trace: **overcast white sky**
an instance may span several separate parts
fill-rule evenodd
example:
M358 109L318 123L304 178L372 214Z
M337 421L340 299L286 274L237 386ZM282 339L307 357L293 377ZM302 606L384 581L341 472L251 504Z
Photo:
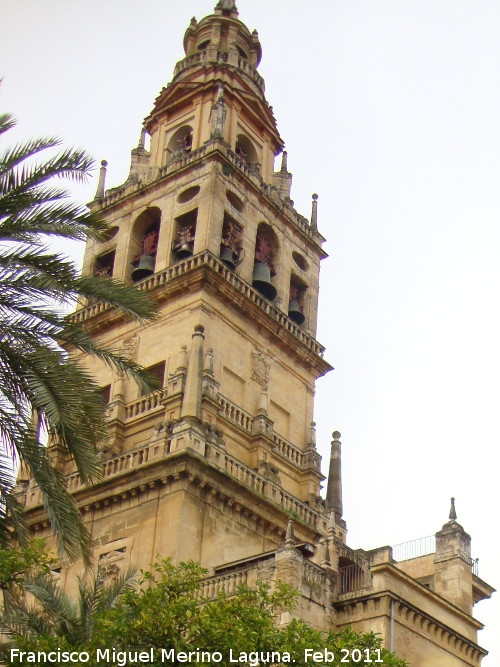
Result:
M500 3L496 0L239 0L240 17L251 30L257 27L264 50L260 70L289 154L288 168L294 173L292 196L299 211L309 217L312 192L319 192L319 229L327 238L330 258L323 262L319 338L336 370L318 382L316 409L319 448L328 462L330 434L335 428L342 432L344 507L351 547L371 548L431 535L447 520L450 495L456 496L459 521L472 536L473 557L479 557L480 577L498 586L500 538L494 520L499 482L500 326L500 187ZM122 183L128 174L130 149L136 145L142 123L161 87L170 81L175 62L183 57L182 37L192 15L199 19L212 11L215 0L80 0L2 0L0 38L1 110L14 112L20 123L15 138L55 134L109 162L107 187ZM492 653L482 664L493 667L500 661L500 603L495 597L476 606L475 616L488 625L478 641ZM88 202L95 192L96 180L77 195Z

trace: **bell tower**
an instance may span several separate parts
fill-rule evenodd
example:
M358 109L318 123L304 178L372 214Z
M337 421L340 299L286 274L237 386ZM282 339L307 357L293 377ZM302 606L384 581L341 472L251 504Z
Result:
M99 340L151 370L161 388L145 396L132 381L93 359L79 358L98 380L109 417L109 439L102 447L102 481L85 488L73 466L54 449L54 459L94 538L96 561L112 574L130 564L146 569L158 554L178 562L193 559L210 571L201 591L209 597L258 580L285 581L301 592L295 614L321 630L344 627L381 633L385 646L395 648L413 664L477 666L486 652L476 642L480 623L472 617L472 606L494 592L477 574L477 561L471 558L469 536L457 522L453 500L450 519L434 537L368 551L348 547L343 516L340 432L333 431L326 498L320 496L322 481L313 417L315 381L331 369L315 336L323 238L318 230L318 195L313 195L309 220L293 208L288 160L258 69L262 53L258 35L240 22L234 0L219 0L212 15L191 22L184 36L185 57L175 66L172 81L162 89L142 127L125 183L106 189L107 163L103 160L95 199L88 205L110 224L106 239L87 243L82 273L110 275L149 293L159 306L156 321L140 326L102 303L82 303L72 316ZM17 482L35 535L52 540L40 490L23 468ZM74 565L63 562L52 572L66 589L74 587ZM367 499L376 489L360 489ZM281 156L280 168L274 172L275 157Z
M149 369L159 379L162 389L144 397L133 382L90 360L83 360L100 380L108 404L111 439L103 456L105 470L114 471L96 488L81 491L95 538L102 543L125 539L132 561L145 566L157 553L198 560L206 567L254 555L281 545L290 513L296 518L296 538L312 543L321 524L326 532L327 517L320 491L323 478L315 442L313 403L315 381L332 368L323 357L323 347L315 340L320 262L325 256L317 226L317 195L313 195L310 220L297 213L290 198L291 179L286 154L258 69L262 53L257 31L250 32L239 19L234 1L220 0L211 15L198 22L193 17L183 39L185 56L175 67L172 81L161 91L143 125L138 146L132 150L129 176L123 185L106 190L106 164L103 160L96 197L89 207L104 217L111 228L105 242L88 241L84 259L83 274L104 273L148 291L158 304L158 319L147 326L127 322L101 304L86 303L73 315L99 337ZM104 507L97 498L120 491L118 500ZM280 170L274 172L274 159L281 154ZM112 519L111 505L122 519Z

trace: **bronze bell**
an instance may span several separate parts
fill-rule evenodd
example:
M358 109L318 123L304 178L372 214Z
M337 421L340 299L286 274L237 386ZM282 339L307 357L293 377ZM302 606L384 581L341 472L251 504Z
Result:
M146 254L141 257L137 266L133 271L131 275L133 281L136 282L141 280L153 274L155 266L155 260L152 255Z
M271 282L270 268L266 264L256 261L254 267L253 280L252 285L265 297L270 300L274 300L277 294L277 290Z
M233 271L235 268L234 255L233 251L230 247L223 245L221 248L220 257L221 261L229 268Z
M297 299L290 299L289 303L288 312L288 317L297 324L300 325L305 321L305 317L300 308Z
M179 248L175 250L175 254L178 259L185 259L193 255L193 242L184 242Z

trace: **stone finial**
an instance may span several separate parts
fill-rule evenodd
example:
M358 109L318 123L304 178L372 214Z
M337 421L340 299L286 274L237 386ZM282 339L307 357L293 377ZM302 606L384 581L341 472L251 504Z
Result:
M312 448L316 448L316 422L312 421L310 424L308 446Z
M328 540L324 539L322 542L322 553L321 566L324 567L330 567L331 563L328 541Z
M268 389L267 385L263 385L260 393L258 410L259 414L268 415L269 401Z
M238 15L238 11L235 4L234 0L219 0L216 5L214 9L219 10L223 12L229 12L232 14Z
M194 27L197 26L197 20L195 16L191 17L190 26Z
M282 156L281 167L280 171L282 172L280 173L288 173L287 162L287 151L283 151Z
M457 519L457 515L455 507L455 498L451 496L451 502L449 516L449 520L452 521L456 521Z
M213 348L208 348L207 352L205 356L205 361L203 371L206 373L210 373L208 374L213 375Z
M317 205L318 195L313 193L312 198L312 210L310 226L312 230L317 230Z
M285 548L293 548L295 544L294 523L291 516L288 521L286 532L285 541Z
M145 147L145 143L147 131L145 128L142 128L138 144L138 148L144 149Z
M187 345L182 345L179 353L178 360L177 370L183 370L187 369L187 362L188 358L187 351Z
M106 160L102 160L101 165L98 184L94 200L103 200L105 193L105 183L108 163Z

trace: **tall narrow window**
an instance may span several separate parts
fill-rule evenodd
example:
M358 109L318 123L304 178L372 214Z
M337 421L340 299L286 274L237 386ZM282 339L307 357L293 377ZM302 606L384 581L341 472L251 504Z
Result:
M272 283L272 279L276 274L275 264L278 256L278 243L276 235L270 226L265 223L261 223L258 227L256 239L254 269L253 280L252 284L263 296L270 300L274 300L277 294L277 290Z
M175 260L182 260L187 258L193 254L197 219L197 208L175 219L175 235L172 244L172 249Z
M99 276L108 277L112 277L113 273L114 264L115 256L115 250L104 254L97 257L95 261L94 270L94 275Z
M134 268L131 275L133 281L137 282L153 274L155 270L156 258L161 220L161 212L156 206L145 210L137 219L134 224L133 233L133 250L134 254L131 263Z

